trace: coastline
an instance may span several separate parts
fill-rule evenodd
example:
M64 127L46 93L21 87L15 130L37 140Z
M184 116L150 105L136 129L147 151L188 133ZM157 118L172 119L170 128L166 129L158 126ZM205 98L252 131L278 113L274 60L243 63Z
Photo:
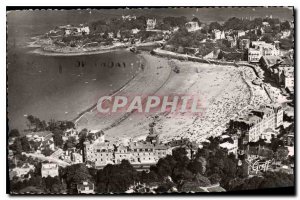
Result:
M30 53L37 54L45 56L73 56L90 55L94 55L103 53L107 53L120 50L125 49L128 47L124 45L125 46L119 45L121 46L113 46L106 48L102 48L104 47L98 49L85 51L77 52L63 52L47 50L39 48L34 50L30 51Z
M57 47L49 42L50 41L49 39L44 41L37 37L30 38L36 41L28 42L27 48L28 47L37 49L30 51L30 53L32 53L47 56L73 56L88 55L92 55L111 52L129 48L133 47L138 48L156 47L156 48L165 42L163 40L150 42L131 44L129 42L125 43L118 42L108 46L89 47L83 48L67 47L63 48Z
M76 117L71 121L75 121L74 122L76 126L77 123L82 117L89 112L91 112L95 110L97 106L97 103L94 104L83 111ZM130 82L134 80L141 72L140 70L138 73L137 73L121 87L114 91L110 94L107 95L109 96L113 96L117 94L126 88ZM141 59L145 60L146 59L142 56L138 55L136 56L141 58Z
M126 113L114 118L104 117L104 121L107 122L105 126L95 125L95 123L98 119L91 118L92 113L96 114L95 109L98 104L94 104L82 111L80 113L73 121L80 127L85 126L80 122L82 118L86 118L89 122L87 126L90 129L101 129L109 132L108 135L114 137L115 133L112 133L112 129L118 132L120 131L119 125L124 126L124 124L128 124L128 119L135 118L135 115L131 115L134 113ZM149 67L149 60L154 60L158 59L166 62L171 59L179 60L182 64L192 62L196 65L219 65L228 66L239 67L239 64L232 62L227 62L217 61L211 62L206 59L199 58L182 54L178 54L173 52L166 51L159 48L155 48L154 52L158 52L153 55L147 55L145 59L145 53L138 55L144 59L146 64L146 68ZM115 51L123 50L126 48L119 48L115 46L104 51L103 49L95 51L78 52L70 53L63 53L47 52L40 49L36 49L35 51L44 55L55 56L55 55L62 56L92 55ZM136 90L134 91L138 91L141 89L135 85L140 82L140 78L139 74L143 74L140 76L145 76L145 74L141 73L143 71L140 71L131 79L121 87L108 95L111 96L121 93L128 94L135 86ZM161 82L163 78L158 78L152 79L160 82L161 85L152 86L149 91L153 89L155 91L154 93L160 92L165 90L164 85L167 84ZM131 132L136 134L130 135L130 136L135 138L146 134L146 130L140 131L141 126L136 129L138 130ZM207 138L212 134L200 134L200 137ZM156 42L145 44L141 43L142 46L157 44ZM155 61L156 64L150 68L155 69L159 62ZM141 122L147 121L148 124L150 119L137 120ZM251 91L250 89L250 102L251 100ZM194 119L197 124L198 119ZM158 58L149 58L153 56ZM167 80L169 80L170 78L169 74ZM139 45L132 45L133 47ZM218 129L215 126L214 129ZM125 135L129 136L129 134L125 134ZM152 83L155 81L151 81Z

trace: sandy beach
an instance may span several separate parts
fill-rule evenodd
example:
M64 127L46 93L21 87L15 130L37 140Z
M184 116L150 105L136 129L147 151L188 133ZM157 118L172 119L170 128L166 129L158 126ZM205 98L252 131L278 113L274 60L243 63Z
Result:
M157 125L156 128L161 135L162 140L165 141L175 138L187 137L195 141L205 139L208 135L221 134L222 129L229 119L240 110L247 106L250 100L250 92L248 86L243 80L241 74L241 69L231 66L224 66L176 60L153 56L147 53L142 53L142 57L146 60L146 66L145 71L140 74L128 84L121 94L129 96L132 94L140 95L147 94L162 96L178 94L197 95L200 99L203 112L194 114L188 113L150 113L146 114L134 113L129 115L125 115L120 113L107 116L99 116L95 110L89 113L83 118L80 126L84 127L86 126L92 129L105 129L106 137L110 140L121 140L125 138L138 138L145 137L149 131L149 123L156 121ZM180 69L180 73L176 73L171 70L171 64L177 65Z

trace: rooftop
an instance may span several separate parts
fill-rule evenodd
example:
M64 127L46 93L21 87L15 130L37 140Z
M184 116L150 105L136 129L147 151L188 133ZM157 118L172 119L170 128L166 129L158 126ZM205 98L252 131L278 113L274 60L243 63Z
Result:
M43 163L42 165L42 169L47 170L54 169L58 169L58 165L54 163Z
M234 148L237 146L233 144L228 142L224 142L226 143L222 143L219 145L221 148L230 149Z
M34 136L32 137L36 136L41 137L51 136L54 134L52 132L48 131L40 131L38 132L31 132L26 134L27 138L28 137Z

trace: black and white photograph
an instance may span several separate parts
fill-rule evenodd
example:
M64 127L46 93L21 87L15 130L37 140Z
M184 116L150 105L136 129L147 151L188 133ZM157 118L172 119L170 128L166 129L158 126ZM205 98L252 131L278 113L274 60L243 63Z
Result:
M195 195L238 194L256 195L265 192L274 194L295 195L295 144L295 36L296 9L292 6L255 6L207 7L199 5L192 7L29 7L6 6L6 124L7 193L11 195L41 194L72 195L88 194L92 195L138 195L191 194Z

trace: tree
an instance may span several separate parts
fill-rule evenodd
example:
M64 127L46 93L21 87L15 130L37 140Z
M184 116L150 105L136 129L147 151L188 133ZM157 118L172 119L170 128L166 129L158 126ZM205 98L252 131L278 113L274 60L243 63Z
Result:
M272 35L268 33L269 34L264 34L262 38L261 39L261 40L266 42L267 43L273 43L274 41L274 39Z
M283 161L284 160L288 157L288 149L284 147L279 147L277 150L275 156L276 154L276 159L279 160Z
M222 30L223 29L221 25L217 22L213 22L209 24L209 32L210 32L215 29L220 30Z
M289 50L294 48L294 43L293 39L287 38L283 38L285 39L281 39L280 42L280 48L285 50Z
M73 194L77 192L76 188L77 184L81 183L84 181L91 181L92 179L91 174L90 176L88 168L84 165L85 164L80 163L81 164L70 165L72 166L67 166L64 170L63 178L65 179L67 185L68 191L68 193Z
M49 177L43 178L43 180L45 185L45 189L47 192L48 193L62 193L64 188L63 189L63 185L62 185L60 180L59 177L55 176L57 177L53 177L47 176Z
M46 156L50 156L53 152L49 147L45 147L41 152L42 154Z
M139 177L137 172L131 164L126 160L122 160L121 164L115 165L113 165L109 164L104 167L103 170L99 170L97 174L97 179L96 183L97 183L98 192L105 193L113 192L116 193L123 193L128 189L131 184L132 186L134 182L139 180Z
M16 153L17 154L21 154L23 152L21 140L20 138L16 138L14 142L10 147L10 149Z
M195 17L191 20L194 22L198 22L199 27L201 24L202 24L198 18L196 17Z
M209 179L211 183L211 184L215 184L219 183L219 182L221 179L219 175L220 174L215 173L213 174L209 177Z
M9 136L9 137L13 137L11 138L15 137L19 137L20 135L19 131L17 130L19 129L12 129L11 131L10 129Z
M290 30L291 28L290 23L288 21L284 21L283 24L282 22L280 26L281 30Z
M28 151L29 153L31 149L30 144L26 136L24 136L20 138L21 143L22 147L22 149L23 151L28 153Z
M224 28L227 30L231 29L236 30L243 30L245 28L242 20L238 18L234 17L233 17L229 19L224 23Z
M200 162L196 159L192 161L188 164L188 165L187 167L189 171L190 171L195 174L202 173L202 171L203 167L201 162Z
M63 135L63 131L57 128L53 131L53 134L52 138L53 136L54 145L60 147L63 145L63 141L62 137Z
M65 150L73 148L76 146L76 141L75 137L69 137L65 144L63 149Z
M38 118L32 115L28 115L27 118L28 122L28 126L30 130L37 131L42 131L46 130L47 126L46 122L44 120L42 121Z

